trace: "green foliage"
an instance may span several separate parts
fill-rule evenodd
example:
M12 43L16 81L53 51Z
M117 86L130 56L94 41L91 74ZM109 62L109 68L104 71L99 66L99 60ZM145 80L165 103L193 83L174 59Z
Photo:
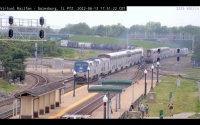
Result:
M24 78L24 74L23 72L25 71L26 65L24 64L25 60L25 58L30 54L25 50L18 48L16 44L8 42L3 41L1 42L0 43L1 48L0 49L2 50L1 53L0 60L2 63L2 67L4 67L4 71L5 71L7 75L10 71L12 74L13 78L15 78L16 74L15 72L19 72L19 71L22 73L18 75L20 75L20 79L23 80ZM6 49L4 48L2 47L6 47Z
M159 117L159 110L163 110L164 112L164 117L169 116L169 111L168 107L169 99L169 93L171 92L173 93L172 100L174 104L174 114L177 114L183 112L195 112L200 111L199 105L199 101L197 104L198 99L197 97L198 91L196 82L190 81L191 80L180 79L181 81L181 86L179 87L177 87L175 83L176 79L176 78L169 77L165 77L161 79L164 81L170 81L168 82L162 82L157 86L154 88L154 92L156 92L156 102L158 103L148 103L149 107L149 115L152 117ZM147 99L142 102L146 103Z
M17 70L13 71L12 70L11 78L14 79L18 78L19 76L20 80L20 81L25 79L25 71Z
M42 65L50 68L52 68L52 65L50 64L44 64Z
M200 62L200 44L198 44L194 49L194 53L191 58L192 61Z
M3 88L5 94L7 94L12 91L16 89L17 88L13 85L10 85L5 82L6 81L0 80L0 88Z
M192 72L200 73L200 67L197 67L193 68L187 68L187 71Z
M121 44L119 45L126 43L126 39L121 38L105 37L101 37L87 36L83 36L79 35L77 36L73 36L69 39L72 41L84 42L88 42L102 44ZM133 40L129 40L129 44L132 45L136 45L140 47L144 47L142 48L146 49L160 47L166 46L167 47L179 47L178 45L167 43L161 43L150 41L145 41Z

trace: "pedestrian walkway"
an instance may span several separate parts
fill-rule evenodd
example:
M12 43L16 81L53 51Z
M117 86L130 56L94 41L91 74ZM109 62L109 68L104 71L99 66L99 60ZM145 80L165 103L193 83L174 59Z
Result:
M163 117L163 119L188 119L188 117L193 115L196 113L194 112L182 112L184 113L174 114L173 117ZM144 117L144 119L161 119L158 117Z

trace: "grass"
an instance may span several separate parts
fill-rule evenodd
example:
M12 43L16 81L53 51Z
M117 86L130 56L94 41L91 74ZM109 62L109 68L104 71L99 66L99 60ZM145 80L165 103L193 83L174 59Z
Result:
M187 71L192 72L199 72L200 74L200 67L196 67L194 68L187 68Z
M2 80L0 80L0 87L3 88L5 94L9 94L8 93L13 91L17 88L15 87L17 86L11 85Z
M200 79L200 74L199 76L200 72L200 67L197 67L193 68L187 68L186 70L189 72L194 72L192 74L188 74L188 77L196 79Z
M190 119L200 118L199 117L199 115L197 113L193 115L188 117Z
M51 69L52 65L50 64L43 64L43 66L50 67Z
M75 36L72 36L69 40L73 41L84 42L88 42L102 44L126 44L126 39L120 38L104 37L100 37L88 36L84 36L79 35ZM132 45L136 45L140 47L144 47L142 48L147 49L159 47L165 47L163 46L170 47L178 47L178 45L169 43L162 43L150 41L133 40L129 40L129 44Z
M196 79L200 79L200 77L199 73L197 74L189 74L188 77L191 78Z
M174 104L174 114L177 114L183 112L200 112L200 102L199 102L197 97L198 91L196 82L193 82L189 80L181 79L181 86L179 87L178 88L175 84L176 78L169 77L165 77L161 79L164 81L175 81L173 82L167 82L163 83L161 82L158 86L154 88L154 92L156 92L156 103L148 103L149 107L149 113L150 117L159 117L159 111L163 109L163 113L164 117L168 117L169 115L168 105L169 101L169 93L171 92L173 93L172 100ZM146 98L145 100L144 98L143 103L146 104L147 102Z
M83 51L83 55L80 54L82 53L78 50L73 50L74 52L70 55L74 55L73 56L69 56L69 53L68 56L65 56L65 55L60 58L69 59L79 60L86 59L94 57L96 57L100 54L105 53L103 52L99 52L91 50L85 50Z

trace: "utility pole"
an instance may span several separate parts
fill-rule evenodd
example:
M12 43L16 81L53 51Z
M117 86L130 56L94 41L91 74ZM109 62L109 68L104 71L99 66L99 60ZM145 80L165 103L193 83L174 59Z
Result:
M192 52L194 52L194 41L195 43L194 34L192 37Z
M129 29L127 29L127 50L128 48L128 33Z
M36 64L36 72L37 70L37 50L38 52L37 46L38 48L37 43L35 43L35 47L36 51L35 52Z

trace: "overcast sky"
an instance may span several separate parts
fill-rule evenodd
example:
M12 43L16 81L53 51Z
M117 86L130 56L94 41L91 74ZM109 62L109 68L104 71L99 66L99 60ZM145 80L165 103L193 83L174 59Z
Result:
M90 27L100 25L111 25L115 24L120 23L126 27L130 28L129 27L136 24L142 25L146 25L147 22L152 21L156 22L160 22L162 26L166 26L170 27L175 26L185 26L190 24L196 26L200 26L200 6L193 6L191 7L185 6L181 8L179 7L145 7L139 6L141 7L132 6L128 7L127 6L127 11L0 11L0 18L6 18L9 16L13 16L14 18L33 19L39 19L43 15L46 20L47 24L54 28L61 28L68 24L76 24L80 22L84 22L90 26Z

